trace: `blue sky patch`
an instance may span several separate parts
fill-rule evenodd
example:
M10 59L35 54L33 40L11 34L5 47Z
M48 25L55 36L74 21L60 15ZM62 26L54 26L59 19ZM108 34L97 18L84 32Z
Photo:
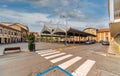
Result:
M58 23L64 23L63 26L64 27L68 26L76 28L82 30L86 28L87 27L101 28L105 28L109 27L108 9L107 0L4 0L0 1L0 22L18 22L29 26L30 30L31 31L35 31L40 32L40 31L43 26L43 25L48 23L52 25L53 24L60 25L62 25ZM67 20L68 25L64 25L66 22Z

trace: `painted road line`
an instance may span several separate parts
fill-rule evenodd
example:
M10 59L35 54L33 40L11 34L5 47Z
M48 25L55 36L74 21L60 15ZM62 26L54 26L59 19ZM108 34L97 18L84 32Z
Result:
M52 60L49 60L53 63L55 63L62 60L72 56L74 55L70 54L68 55L66 55Z
M58 54L57 54L50 56L45 57L45 59L48 59L60 56L65 54L67 53L60 53Z
M94 52L97 54L104 56L106 56L106 54L101 52Z
M67 76L74 76L72 74L58 66L55 66L51 68L42 72L37 74L36 76L42 76L51 71L55 69L58 69L65 73Z
M52 52L40 55L43 56L52 55L53 54L60 53L60 51L55 51L57 52Z
M43 51L37 53L39 54L43 54L53 52L57 50L47 50L49 51Z
M97 62L92 60L88 60L84 62L79 68L75 70L76 71L71 74L74 76L86 76L93 66L93 65Z
M70 66L76 62L82 59L82 57L76 57L72 59L63 63L59 65L58 66L64 69L68 68Z

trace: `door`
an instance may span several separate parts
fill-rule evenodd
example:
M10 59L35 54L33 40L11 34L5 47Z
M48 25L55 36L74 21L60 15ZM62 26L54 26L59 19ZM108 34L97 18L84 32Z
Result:
M1 43L1 37L0 39L0 45Z

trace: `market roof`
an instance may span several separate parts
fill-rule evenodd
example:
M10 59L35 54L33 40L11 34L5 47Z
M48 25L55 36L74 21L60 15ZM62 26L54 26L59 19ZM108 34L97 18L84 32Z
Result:
M51 27L44 25L44 26L41 32L41 35L44 35L42 34L47 35L48 33L48 37L50 35L55 36L53 35L57 36L55 35L60 36L61 35L62 36L66 34L69 36L73 36L73 35L77 36L81 36L85 37L90 36L95 36L95 35L81 31L77 29L71 28L67 29L59 27Z
M43 33L47 34L51 34L53 29L55 28L45 25L44 26L41 32L41 33L45 34Z
M65 28L57 27L53 32L53 34L61 35L65 35L67 31Z
M80 36L86 37L89 36L95 36L95 35L81 31L77 29L71 28L67 31L67 34L71 36L73 36L71 35Z

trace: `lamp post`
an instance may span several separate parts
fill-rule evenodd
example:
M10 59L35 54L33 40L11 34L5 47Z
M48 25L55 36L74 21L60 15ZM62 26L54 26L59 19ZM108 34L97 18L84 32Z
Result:
M64 45L67 45L67 26L68 24L66 16L63 15L59 17L66 19L65 20L66 24L66 30L65 34Z

